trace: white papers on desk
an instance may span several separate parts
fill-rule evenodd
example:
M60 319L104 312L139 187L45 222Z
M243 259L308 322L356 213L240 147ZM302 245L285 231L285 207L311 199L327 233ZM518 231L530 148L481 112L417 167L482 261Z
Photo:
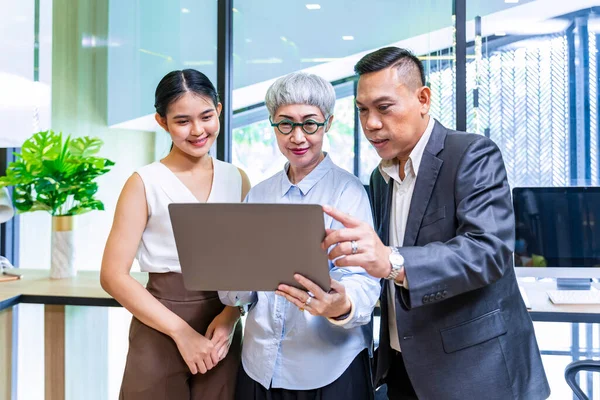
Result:
M531 309L532 307L525 290L524 287L519 285L519 289L522 297L527 309Z

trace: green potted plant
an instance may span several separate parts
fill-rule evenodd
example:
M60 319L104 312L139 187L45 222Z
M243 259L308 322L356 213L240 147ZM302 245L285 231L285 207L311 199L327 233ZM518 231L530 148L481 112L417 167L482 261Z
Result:
M115 162L96 156L103 143L99 138L81 137L73 138L50 130L36 133L22 144L21 153L15 153L16 160L8 165L5 176L0 177L0 187L14 186L13 203L18 213L37 211L41 210L49 212L52 216L52 233L50 277L57 279L75 276L73 238L74 216L94 210L104 210L104 204L95 198L98 187L95 179L109 171Z

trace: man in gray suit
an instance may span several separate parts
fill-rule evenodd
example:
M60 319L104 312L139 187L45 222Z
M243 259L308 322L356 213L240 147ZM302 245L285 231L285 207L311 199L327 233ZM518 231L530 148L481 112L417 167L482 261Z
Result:
M431 90L424 84L425 78L421 61L407 50L389 47L367 54L354 67L359 76L356 102L365 136L375 148L382 160L371 176L370 189L376 232L366 224L327 206L324 211L344 224L344 229L329 232L323 244L324 248L338 244L328 255L339 266L362 266L373 276L383 278L381 305L381 335L376 364L376 386L387 382L389 399L452 399L469 400L546 399L550 392L530 318L520 295L513 267L514 220L510 192L501 153L492 141L483 136L449 130L429 116Z

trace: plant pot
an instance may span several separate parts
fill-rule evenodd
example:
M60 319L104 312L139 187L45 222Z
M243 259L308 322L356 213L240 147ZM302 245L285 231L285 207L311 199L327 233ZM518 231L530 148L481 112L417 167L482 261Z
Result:
M74 220L73 216L52 216L51 256L50 279L58 279L74 277L76 273L74 262Z

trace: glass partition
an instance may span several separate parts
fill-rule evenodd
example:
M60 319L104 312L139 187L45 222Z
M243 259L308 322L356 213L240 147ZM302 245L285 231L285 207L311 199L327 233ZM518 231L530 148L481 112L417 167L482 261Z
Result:
M140 129L153 126L154 102L154 91L160 79L168 72L179 69L193 68L205 73L216 86L217 28L217 2L213 0L147 0L140 2L109 0L108 38L104 44L108 47L108 124L125 126ZM82 46L91 46L100 42L101 38L83 37ZM141 117L146 117L144 121L138 121Z
M405 1L383 1L376 3L337 0L311 4L297 1L280 2L273 0L234 0L234 28L233 107L237 112L233 133L233 162L248 172L254 184L280 169L284 163L274 145L274 139L266 129L266 111L257 113L256 107L262 107L266 91L276 78L294 71L303 71L319 75L334 83L338 97L333 125L325 140L324 147L338 165L360 177L363 183L368 184L370 174L379 161L375 151L364 138L355 117L353 67L362 56L378 48L392 45L408 48L425 59L428 79L439 83L440 90L435 91L435 115L447 119L450 128L454 125L454 79L452 71L444 82L434 74L442 75L433 63L441 60L452 67L453 42L452 2L447 0ZM267 153L273 155L272 163L264 159ZM243 117L244 112L254 117Z

